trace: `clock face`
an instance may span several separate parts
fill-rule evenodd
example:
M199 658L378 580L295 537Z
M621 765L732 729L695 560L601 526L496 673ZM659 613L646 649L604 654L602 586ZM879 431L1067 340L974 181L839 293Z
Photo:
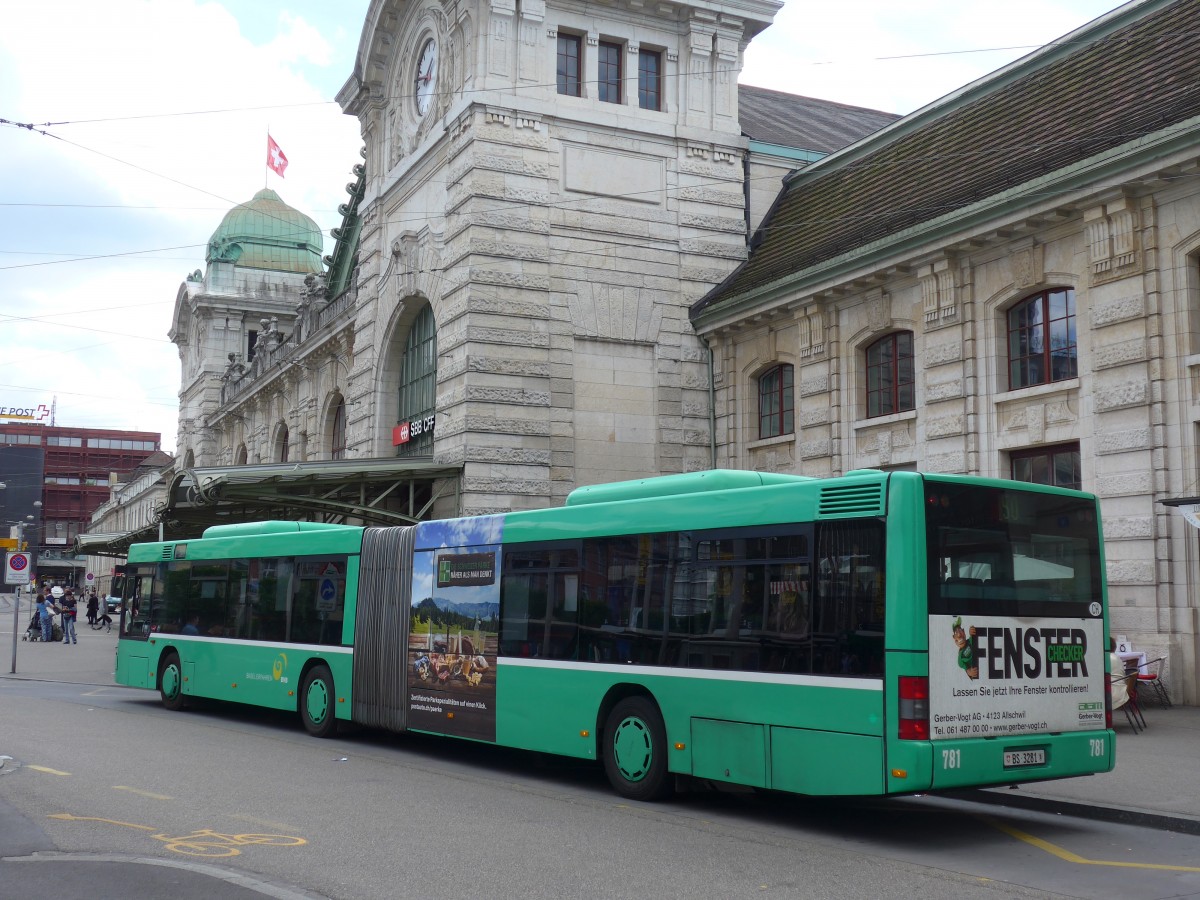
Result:
M437 45L433 39L428 39L421 50L416 70L414 95L416 108L419 115L425 115L431 107L436 85L438 58Z

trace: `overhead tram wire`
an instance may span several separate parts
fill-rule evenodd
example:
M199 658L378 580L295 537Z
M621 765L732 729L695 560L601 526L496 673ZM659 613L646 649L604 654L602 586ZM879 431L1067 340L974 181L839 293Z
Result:
M253 107L156 114L83 120L68 120L60 122L48 122L41 126L30 123L22 123L0 118L0 125L8 125L34 131L111 160L172 182L186 188L192 189L233 205L235 209L246 204L236 203L212 192L145 168L54 134L39 129L46 127L75 124L194 115L203 115L250 110L282 108L278 106L258 106ZM10 266L0 266L0 271L82 261L88 261L180 249L193 249L204 245L181 245L176 247L108 254L99 254L60 260L21 264ZM940 51L932 53L877 57L873 59L882 60L904 59L1020 49L1028 48L1018 47L986 48L974 50ZM1127 41L1127 39L1108 36L1089 41L1056 41L1041 45L1028 45L1040 47L1079 45L1085 46L1101 44L1109 40ZM547 208L562 208L568 204L593 202L598 198L586 197L560 201L554 204L547 204ZM850 221L850 219L837 220L818 220L811 222L795 223L785 227L809 227L814 224L833 224L839 221ZM849 163L848 168L858 165L866 166L879 164L881 160L865 160L860 164ZM516 90L553 87L553 84L531 86L516 86ZM303 104L290 104L294 106L319 105L336 101L317 101ZM637 191L610 199L637 196ZM979 153L993 154L1001 151L993 148ZM678 72L666 77L677 77L691 73ZM511 203L495 209L506 210L511 209ZM424 219L415 219L410 221L427 221L435 216L429 216ZM721 185L727 182L718 180L710 184ZM399 219L392 223L402 223L411 220ZM1172 36L1179 37L1190 37L1191 33ZM1131 139L1142 135L1129 135ZM623 244L613 242L617 247ZM411 95L401 94L400 98ZM1006 148L1009 152L1014 148Z
M1060 47L1081 47L1096 46L1112 41L1126 43L1135 40L1151 40L1157 42L1166 36L1188 40L1200 37L1200 32L1180 32L1166 35L1140 36L1129 37L1113 34L1086 40L1055 40L1040 44L1017 45L935 51L916 53L799 62L795 65L823 66L842 64L860 64L864 62L885 62L1002 52L1030 51ZM214 115L337 104L337 99L283 104L276 104L118 116L50 121L41 123L21 122L0 117L0 124L29 130L74 125L207 115ZM698 74L714 74L717 69L706 69L698 73L692 70L659 74L662 79L688 77ZM558 82L511 86L511 90L518 92L555 88ZM461 89L454 92L464 96L474 93L495 93L494 89ZM413 93L387 94L389 100L412 99ZM588 85L600 83L598 79L579 82ZM625 81L636 81L636 74L621 79Z
M182 187L202 193L230 205L231 211L247 206L248 202L233 201L213 192L111 155L52 133L31 128L35 132L106 159L165 180ZM70 262L87 261L168 250L191 249L203 245L183 245L146 251L133 251L54 261L48 261L7 266L0 266L0 271L49 265ZM266 216L288 225L293 223L280 217L264 214ZM297 232L292 235L280 235L280 237L294 236L302 237L305 233ZM6 120L0 119L0 124L14 124Z
M89 255L64 259L0 266L0 271L11 270L69 263L116 258L177 250L204 248L207 244L193 244L150 249ZM856 221L868 223L877 216L871 215L832 218L808 219L783 225L760 225L758 230L767 233L781 229L810 228L816 226L837 224ZM611 200L632 199L649 192L637 191L624 194L600 198L591 196L563 199L551 204L545 204L544 209L563 209L575 205ZM415 224L426 223L435 218L439 218L441 214L426 214L421 216L406 216L386 220L391 224ZM928 207L911 207L910 212L935 214L954 209L958 206L946 207L942 206ZM1044 199L1067 193L1076 193L1079 188L1071 188L1059 192L1045 191L1030 195L1031 199ZM479 213L500 212L512 210L512 203L476 211ZM688 188L725 185L731 183L723 180L715 180L687 186ZM615 247L625 247L629 245L629 241L607 241L597 238L591 238L594 243L610 243ZM1169 176L1170 179L1196 178L1198 174L1182 173L1175 176ZM1150 132L1125 135L1123 137L1130 140L1141 137ZM106 157L136 168L142 168L113 157ZM997 150L980 151L980 155L988 155L1001 151ZM883 161L864 161L861 166L865 167L869 164L878 164ZM761 177L765 179L774 179L778 177L775 173ZM161 176L186 187L190 186L165 176ZM193 188L216 197L220 197L201 188ZM245 206L245 202L233 204L233 209ZM1011 147L1004 148L1006 153L1019 148ZM74 145L86 150L91 150L81 145ZM142 169L153 175L159 174ZM91 151L103 156L99 151Z

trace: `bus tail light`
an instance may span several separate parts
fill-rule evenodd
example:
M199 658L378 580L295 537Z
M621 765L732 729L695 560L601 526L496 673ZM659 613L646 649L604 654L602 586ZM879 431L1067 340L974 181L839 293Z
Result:
M1109 730L1113 729L1112 689L1112 685L1111 678L1106 678L1105 689L1105 728Z
M928 678L923 676L899 676L899 735L900 739L925 740L930 739L929 720L929 701Z

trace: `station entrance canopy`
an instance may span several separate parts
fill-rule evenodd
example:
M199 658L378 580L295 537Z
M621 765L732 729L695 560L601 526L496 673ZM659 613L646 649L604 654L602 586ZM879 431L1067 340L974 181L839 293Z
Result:
M155 510L155 522L136 531L120 534L82 534L75 540L76 553L122 557L132 542L197 538L210 525L274 519L385 526L408 525L427 518L436 500L454 495L454 514L461 512L459 499L461 468L427 461L384 458L377 459L205 467L180 470L170 477L166 502Z

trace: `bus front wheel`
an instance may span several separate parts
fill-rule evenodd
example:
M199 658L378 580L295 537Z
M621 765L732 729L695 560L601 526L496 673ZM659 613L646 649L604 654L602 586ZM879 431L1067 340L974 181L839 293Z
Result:
M161 662L158 675L158 679L161 701L165 708L172 711L179 711L185 706L185 698L182 688L183 681L181 664L177 653L171 652Z
M334 678L326 665L317 665L308 671L303 682L299 700L299 705L302 722L309 734L319 738L332 737L336 731Z
M670 793L671 786L667 769L666 740L664 724L656 705L646 697L635 696L623 699L614 706L606 720L603 741L603 761L607 777L618 794L629 799L644 801L662 799Z

